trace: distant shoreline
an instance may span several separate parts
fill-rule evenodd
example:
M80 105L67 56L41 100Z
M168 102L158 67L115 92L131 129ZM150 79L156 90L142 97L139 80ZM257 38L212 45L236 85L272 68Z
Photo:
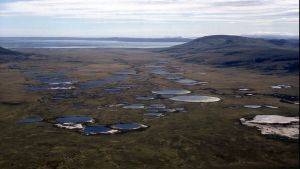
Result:
M0 37L0 40L8 39L9 40L79 40L98 41L111 41L130 42L187 42L192 40L192 38L173 37L167 38L140 38L122 37L116 37L98 38L94 38L76 37Z
M139 39L141 38L90 38L92 39L86 38L0 38L0 46L11 49L16 48L55 48L53 49L62 48L68 49L81 48L162 48L169 47L185 43L191 40L190 39L172 38L149 39L145 38Z

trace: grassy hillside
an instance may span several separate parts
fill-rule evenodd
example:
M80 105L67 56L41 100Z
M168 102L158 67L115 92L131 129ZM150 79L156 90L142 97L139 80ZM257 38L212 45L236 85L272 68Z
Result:
M26 57L25 55L18 52L13 51L0 47L0 63L3 63L13 61L19 61L27 59L27 55Z
M189 62L204 64L210 64L223 67L241 67L251 69L255 69L271 73L299 73L299 40L269 40L236 36L216 35L196 39L190 42L180 45L160 50L160 52L168 54L176 58Z

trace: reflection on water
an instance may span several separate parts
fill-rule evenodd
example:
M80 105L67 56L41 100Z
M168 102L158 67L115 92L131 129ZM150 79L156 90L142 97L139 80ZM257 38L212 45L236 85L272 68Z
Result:
M83 133L86 135L90 135L105 134L112 134L119 133L119 131L114 129L112 129L103 125L97 125L95 126L87 126L83 128Z
M62 116L64 117L60 117L55 120L56 122L60 124L69 123L75 124L84 123L90 123L94 122L94 119L90 117L84 116Z
M110 76L106 78L98 80L93 80L82 83L79 85L80 89L90 89L100 87L107 84L115 83L126 80L129 77L125 75L113 75L111 76Z
M194 95L191 95L187 96L178 96L170 98L171 100L175 101L190 102L198 102L202 103L215 102L222 100L221 99L217 97L206 96Z
M134 123L117 123L119 124L115 124L111 126L111 128L123 131L138 130L148 128L148 126L142 124Z
M162 89L164 90L153 91L151 92L155 94L166 95L180 95L192 93L188 90L182 89Z

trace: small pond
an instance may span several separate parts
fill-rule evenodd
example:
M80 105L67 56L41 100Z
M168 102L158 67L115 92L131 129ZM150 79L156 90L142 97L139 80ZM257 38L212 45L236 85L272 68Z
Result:
M152 91L152 93L162 95L182 95L191 93L191 91L183 89L164 89L162 90Z
M175 101L190 102L199 102L203 103L214 102L220 101L221 99L217 97L206 96L194 95L191 95L187 96L178 96L170 98L171 100Z
M149 126L137 123L120 123L112 125L110 127L117 130L124 131L140 130L143 129L150 127Z

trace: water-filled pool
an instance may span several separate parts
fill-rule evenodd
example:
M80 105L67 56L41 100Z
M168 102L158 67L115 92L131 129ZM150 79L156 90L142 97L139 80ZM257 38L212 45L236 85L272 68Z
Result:
M155 94L166 95L182 95L191 93L191 91L183 89L164 89L162 90L153 91L151 92Z
M178 96L170 98L171 100L175 101L190 102L199 102L203 103L214 102L220 101L221 99L217 97L206 96L196 95L191 95L187 96Z
M95 121L93 118L85 116L65 116L61 117L57 118L56 117L55 122L60 124L69 123L77 124L78 123L91 123Z

